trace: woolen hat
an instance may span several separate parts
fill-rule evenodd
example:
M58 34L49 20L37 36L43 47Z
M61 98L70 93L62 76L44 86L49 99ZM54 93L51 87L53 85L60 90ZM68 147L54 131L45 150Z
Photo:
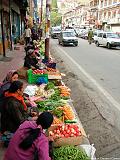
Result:
M38 117L37 122L36 120L37 125L41 125L43 129L48 129L51 125L53 122L53 115L49 112L45 112L41 113Z

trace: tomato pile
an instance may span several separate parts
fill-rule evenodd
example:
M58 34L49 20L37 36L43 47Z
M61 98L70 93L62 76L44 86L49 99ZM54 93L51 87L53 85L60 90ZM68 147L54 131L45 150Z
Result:
M43 70L37 69L33 71L33 74L44 74L46 72Z
M73 124L68 124L66 125L60 125L54 130L49 132L49 135L53 137L54 139L59 138L63 138L63 137L67 138L70 137L81 136L81 132L79 127L77 125Z

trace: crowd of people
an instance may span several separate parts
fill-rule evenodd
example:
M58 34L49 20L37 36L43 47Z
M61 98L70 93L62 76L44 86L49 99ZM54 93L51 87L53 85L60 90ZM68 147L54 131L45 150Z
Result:
M6 77L0 85L0 125L0 131L2 135L7 136L8 133L11 133L11 137L9 137L9 140L7 144L7 148L6 152L4 156L4 160L50 160L51 158L50 159L49 147L51 143L51 137L47 137L45 133L45 130L49 128L53 122L53 116L52 114L48 112L44 112L40 114L37 109L32 109L32 107L27 97L24 93L24 84L23 82L19 80L19 76L16 70L11 70L13 71L9 71ZM38 69L41 61L41 57L40 59L36 46L32 41L37 40L36 33L32 34L31 35L31 30L27 25L25 32L25 37L26 43L25 50L26 54L24 60L24 66L28 69Z

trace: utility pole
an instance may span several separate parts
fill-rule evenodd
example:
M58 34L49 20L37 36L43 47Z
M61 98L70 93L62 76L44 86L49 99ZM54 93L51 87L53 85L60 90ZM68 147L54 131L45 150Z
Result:
M10 40L10 50L12 50L12 36L11 23L11 0L9 0L9 28Z
M41 7L40 20L40 28L42 24L43 14L43 0L41 0Z
M3 7L2 0L0 0L0 4L1 8L0 6L1 18L1 27L2 33L2 37L3 51L3 57L6 57L5 44L5 38L4 31L3 18L4 17L3 14Z
M49 59L49 55L50 49L49 51L50 38L49 33L50 35L49 31L50 33L50 10L51 0L46 0L46 27L45 28L46 32L45 45L45 56L48 61Z

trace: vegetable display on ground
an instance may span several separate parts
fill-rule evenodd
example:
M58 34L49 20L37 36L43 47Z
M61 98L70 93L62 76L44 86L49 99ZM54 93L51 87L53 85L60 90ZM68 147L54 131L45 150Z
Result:
M53 137L53 139L65 137L66 138L71 137L75 137L83 135L82 134L80 129L78 125L74 124L68 124L64 125L58 125L60 126L56 127L56 129L53 129L55 130L49 132L49 135Z
M76 147L72 146L62 146L62 147L54 149L53 156L54 154L54 160L90 160L90 159L84 151Z

